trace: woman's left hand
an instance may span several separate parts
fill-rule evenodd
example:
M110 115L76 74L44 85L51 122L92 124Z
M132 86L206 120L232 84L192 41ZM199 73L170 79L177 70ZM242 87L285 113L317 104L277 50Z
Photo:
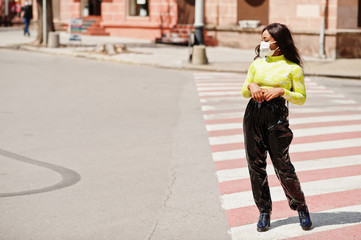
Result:
M266 101L270 101L270 100L279 96L282 96L284 93L284 89L282 88L271 88L269 89L262 89L262 90L264 94L263 96Z

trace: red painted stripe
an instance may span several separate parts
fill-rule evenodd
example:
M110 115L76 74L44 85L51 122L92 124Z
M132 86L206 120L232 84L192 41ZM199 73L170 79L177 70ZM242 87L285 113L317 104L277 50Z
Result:
M361 137L361 131L357 131L359 132L347 132L343 133L327 134L318 135L301 137L295 137L292 142L292 144L298 144L315 142L319 142L330 141L348 139L357 138Z
M239 129L234 129L220 130L208 131L209 138L210 137L225 136L229 136L234 135L243 134L243 129L241 128L237 128Z
M324 211L326 210L361 204L361 189L356 189L347 191L337 192L312 196L306 196L306 201L309 209L311 213L314 212ZM235 227L258 222L259 212L256 206L252 205L253 206L249 206L235 209L227 210L226 211L227 216L230 227ZM271 221L274 221L278 219L294 216L297 216L297 212L290 210L290 209L286 200L281 201L273 202L273 209L271 217Z
M361 154L361 147L352 147L348 148L332 149L313 151L306 152L290 153L291 161L300 161L311 160L315 159L326 158L346 156L357 155Z
M344 133L326 134L310 136L300 137L295 137L292 142L292 144L298 144L307 143L318 142L331 141L349 139L356 138L360 138L361 136L361 131L357 132L348 132ZM238 143L221 144L211 145L211 150L213 153L218 152L236 150L244 149L244 143L242 142L236 142Z
M289 238L289 240L328 240L332 239L343 240L353 240L351 239L357 240L355 239L360 240L361 238L361 224L356 224L356 225L339 228L331 230L324 231L306 235L292 238ZM337 216L337 213L334 213L335 217ZM352 219L349 220L352 221Z
M214 86L212 84L217 83L217 84L222 83L232 83L230 84L238 83L243 84L242 82L236 81L223 81L219 82L213 81L207 81L209 82L205 81L197 81L196 85L199 86L197 85L202 85L211 84L210 86Z
M361 175L361 165L352 165L354 166L339 167L333 168L312 170L306 171L300 171L296 173L302 183L307 182L322 180L342 177L353 176ZM228 194L251 190L250 180L249 178L243 179L230 181L219 183L221 194ZM280 186L279 181L275 175L268 176L269 186L271 187Z
M306 117L331 116L347 115L360 114L360 111L338 111L336 112L327 112L309 113L290 113L290 118L302 118ZM345 106L343 105L344 106L339 106L340 110L341 109ZM321 108L325 106L320 107Z
M243 159L239 159L231 160L219 161L215 162L214 161L217 172L219 170L223 170L237 168L246 167L247 165L247 161L244 157Z
M291 129L297 129L308 128L323 127L340 126L350 125L361 124L361 120L347 120L349 121L344 121L326 122L306 123L301 124L297 124L291 125Z
M202 112L207 115L208 114L214 114L229 113L244 113L244 109L222 109L218 110L207 110Z
M351 125L356 124L361 124L361 120L349 120L351 121L347 121L325 122L309 123L301 124L293 124L289 127L292 129L313 128L322 127L343 126ZM218 130L208 131L209 137L227 136L230 136L239 134L243 134L243 129L241 128L236 128L238 129ZM206 124L209 125L213 124L217 124L238 123L243 123L241 122L240 122L240 118L236 118L234 119L230 119L226 120L229 122L222 122L223 120L222 119L218 120L206 120ZM210 124L208 124L208 121L211 121Z
M243 118L233 118L229 119L219 119L205 120L205 124L208 125L215 124L219 124L236 123L243 123Z
M346 120L346 121L324 122L308 123L292 124L292 127L299 128L306 128L322 126L335 126L342 125L357 124L361 123L361 120ZM295 118L313 117L324 116L332 116L347 115L360 114L361 112L353 112L349 111L351 112L338 112L316 113L306 113L294 114L290 116L290 119ZM208 125L213 124L234 123L241 123L243 122L243 118L228 118L223 119L215 119L205 120L206 124ZM229 110L218 110L216 111L231 112L235 112L240 113L240 111L235 111L231 109ZM214 110L209 110L203 112L209 112L214 112Z
M350 147L352 148L333 149L313 151L308 152L290 153L291 160L292 162L297 161L304 161L318 159L323 158L340 157L344 157L361 154L361 148L359 147ZM217 170L222 170L236 168L247 167L247 161L244 157L243 159L227 160L214 162ZM270 160L267 161L270 162Z
M246 104L243 102L241 102L237 100L231 99L226 99L224 100L215 102L209 103L211 102L201 102L201 105L206 106L214 106L216 107L222 105L227 106L232 105L236 105L241 106L239 105L244 105L245 108Z
M220 88L226 88L230 87L238 89L241 89L242 90L243 85L239 84L238 83L238 86L236 82L231 83L233 84L219 85L215 85L209 84L211 85L201 84L202 85L197 84L197 87L198 91L205 91L207 90L202 90L198 88L211 88L215 89Z
M240 143L221 144L213 145L211 146L211 150L213 153L218 152L234 150L237 150L244 149L244 143L242 142L238 142Z

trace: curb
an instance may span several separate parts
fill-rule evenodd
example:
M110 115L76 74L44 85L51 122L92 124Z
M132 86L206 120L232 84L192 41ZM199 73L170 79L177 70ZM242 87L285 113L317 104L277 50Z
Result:
M70 52L65 52L55 51L51 49L47 48L36 47L23 45L11 45L9 46L4 46L0 47L0 48L5 49L19 50L26 51L37 52L56 55L65 56L70 56L79 58L83 58L100 61L104 61L117 63L137 65L144 66L154 67L167 69L184 70L200 71L217 72L221 72L242 73L247 74L249 63L239 62L244 65L242 69L236 69L221 67L211 63L207 65L194 65L187 62L177 66L164 64L140 62L136 61L128 61L119 59L115 59L111 56L98 54L94 53ZM305 72L304 75L307 76L321 77L340 78L346 79L361 80L361 75L332 74L328 73L321 73Z

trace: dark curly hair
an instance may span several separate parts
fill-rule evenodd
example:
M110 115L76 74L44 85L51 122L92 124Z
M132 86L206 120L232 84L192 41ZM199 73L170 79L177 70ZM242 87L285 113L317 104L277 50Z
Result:
M274 38L278 45L280 50L285 57L287 59L301 66L302 68L303 62L298 49L296 48L290 31L287 27L286 25L278 23L273 23L268 25L262 30L262 33L267 30L272 37ZM255 49L256 56L255 59L259 57L260 57L260 45L258 45Z

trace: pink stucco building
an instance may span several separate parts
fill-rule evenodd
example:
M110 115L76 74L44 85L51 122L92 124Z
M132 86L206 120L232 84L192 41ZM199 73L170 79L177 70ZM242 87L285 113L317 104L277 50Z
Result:
M260 38L260 33L263 25L274 22L280 22L289 26L293 33L297 45L305 56L320 56L320 51L322 47L327 58L354 57L361 58L361 0L230 0L205 0L205 14L206 44L218 45L249 49L253 49ZM83 18L87 29L85 34L100 35L107 35L158 40L162 38L163 41L183 41L191 30L194 19L195 0L53 0L54 21L61 25L66 26L70 18ZM242 20L258 20L262 25L257 28L242 28L238 23ZM324 45L320 45L320 29L324 21ZM2 4L5 0L0 0Z

